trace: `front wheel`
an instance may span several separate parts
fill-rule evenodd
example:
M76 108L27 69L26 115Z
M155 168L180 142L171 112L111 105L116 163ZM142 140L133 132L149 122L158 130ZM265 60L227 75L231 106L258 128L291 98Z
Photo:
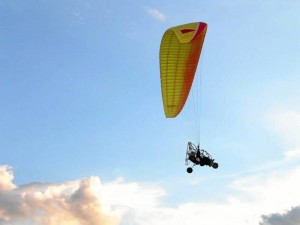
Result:
M188 167L187 170L188 173L192 173L193 171L194 170L190 167Z
M218 163L213 163L212 167L215 169L219 168L218 167Z

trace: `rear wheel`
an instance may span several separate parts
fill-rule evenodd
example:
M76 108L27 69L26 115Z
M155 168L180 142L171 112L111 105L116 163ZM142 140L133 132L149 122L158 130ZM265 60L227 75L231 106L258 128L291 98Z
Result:
M188 167L187 170L188 173L192 173L193 171L194 170L190 167Z

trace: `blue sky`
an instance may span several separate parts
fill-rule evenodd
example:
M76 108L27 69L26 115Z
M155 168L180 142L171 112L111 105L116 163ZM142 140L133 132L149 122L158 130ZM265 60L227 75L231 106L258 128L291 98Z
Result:
M218 219L225 224L243 224L276 225L279 220L293 223L291 214L299 217L300 194L294 191L299 186L300 118L299 63L300 59L299 2L295 0L283 1L188 1L126 1L66 0L42 1L0 0L0 178L0 201L8 203L0 206L0 224L44 224L50 220L57 223L82 224L145 224L186 223L204 210L207 216L214 212L216 217L210 224L219 224ZM196 21L207 22L208 29L197 74L201 79L201 146L212 154L220 166L218 170L207 168L196 168L192 174L187 174L184 159L187 141L195 141L191 127L186 124L192 103L192 96L177 119L164 119L160 88L159 65L159 46L164 31L170 27ZM73 210L66 206L63 217L54 210L45 206L37 196L37 192L55 203L52 187L56 190L60 197L76 206ZM74 216L81 204L88 202L90 194L96 202L106 206L79 217ZM233 219L222 214L226 209L231 213L239 211L239 216ZM28 210L23 213L16 202L27 204ZM45 217L34 214L34 209L45 210ZM31 206L21 192L33 197ZM77 196L79 201L74 203L69 196ZM191 208L197 213L190 216ZM102 220L107 216L113 220Z

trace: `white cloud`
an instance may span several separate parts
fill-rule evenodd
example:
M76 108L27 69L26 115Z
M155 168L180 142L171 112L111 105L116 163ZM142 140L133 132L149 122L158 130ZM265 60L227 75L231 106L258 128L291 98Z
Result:
M266 115L266 119L271 127L273 129L279 133L284 139L285 140L290 144L296 146L300 146L300 113L296 111L280 110L276 110Z
M292 160L298 158L300 158L300 149L298 148L296 149L295 149L285 152L285 156L286 160Z
M12 181L14 177L10 167L6 165L0 167L0 178L1 176L0 183L0 191L14 190L15 186L12 182Z
M0 184L0 224L22 224L25 222L46 225L68 224L69 225L94 225L98 224L105 225L113 225L118 223L118 217L110 210L109 206L105 205L101 202L101 195L102 185L98 177L93 177L74 182L68 182L61 184L45 184L35 183L18 187L12 183L12 172L8 166L0 166L1 171L0 176L1 183Z
M150 8L148 6L147 11L150 16L151 16L155 19L159 21L164 21L166 20L166 16L160 11L158 9Z

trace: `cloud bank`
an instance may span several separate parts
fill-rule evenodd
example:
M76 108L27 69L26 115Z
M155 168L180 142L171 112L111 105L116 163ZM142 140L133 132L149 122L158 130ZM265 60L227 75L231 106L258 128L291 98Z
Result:
M123 221L134 221L135 217L130 215L136 210L140 212L148 211L157 207L158 201L165 193L161 188L152 186L146 186L133 182L129 183L119 178L114 181L103 184L99 177L91 177L80 180L58 184L40 183L33 183L21 186L17 186L13 182L14 175L10 166L2 165L0 168L0 225L19 225L31 223L42 225L55 225L59 224L74 225L115 225L121 223L120 218Z
M80 180L58 184L40 183L33 183L17 187L13 182L13 173L11 167L4 165L0 167L0 225L22 225L26 224L51 225L63 224L72 225L124 225L128 224L135 225L161 225L166 224L179 225L193 223L201 218L201 223L215 225L219 224L226 225L238 224L243 225L275 225L280 224L295 225L300 217L300 192L300 168L285 172L276 172L262 176L258 175L235 180L230 187L233 193L224 195L224 199L217 202L206 202L199 200L183 203L178 205L168 206L163 203L163 197L167 194L165 190L158 186L133 182L128 182L120 178L110 182L102 183L99 177L91 177Z

